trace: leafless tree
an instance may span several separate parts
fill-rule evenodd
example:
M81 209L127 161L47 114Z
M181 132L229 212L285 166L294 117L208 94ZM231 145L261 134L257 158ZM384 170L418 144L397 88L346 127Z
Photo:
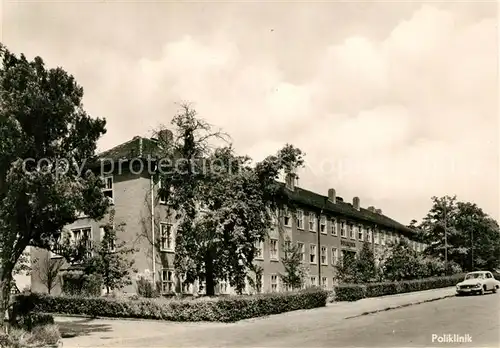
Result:
M60 284L61 280L59 273L64 263L64 258L52 258L48 255L40 261L37 266L38 275L41 282L47 289L49 295L56 285Z

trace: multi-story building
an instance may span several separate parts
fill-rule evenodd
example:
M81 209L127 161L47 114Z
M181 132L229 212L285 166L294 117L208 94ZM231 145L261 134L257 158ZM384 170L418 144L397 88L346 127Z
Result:
M255 262L263 268L261 283L264 292L285 290L279 276L284 270L281 260L285 243L290 242L297 243L302 252L302 258L307 274L306 284L332 287L335 281L335 266L345 253L353 255L361 250L363 243L369 243L376 255L380 255L391 241L396 241L403 237L410 239L412 247L420 252L425 246L415 241L415 231L382 214L381 210L372 207L362 208L359 197L353 197L352 203L346 202L331 188L323 195L306 190L295 185L295 179L288 177L283 187L294 206L277 214L265 240L257 245L258 252ZM159 184L155 174L154 154L158 140L139 137L135 137L130 141L119 145L100 155L100 167L93 168L103 176L105 184L104 192L111 200L114 214L105 216L102 221L95 221L83 216L66 228L73 240L85 240L90 245L99 241L106 232L104 225L111 221L114 225L125 224L117 238L136 248L134 255L135 265L140 275L151 275L152 280L161 281L164 292L190 291L200 288L197 284L188 288L181 285L174 275L175 237L177 226L169 207L158 197ZM43 250L35 249L31 251L33 262L32 291L46 292L47 288L42 280L44 271L41 260L61 257ZM216 291L220 293L233 292L228 283L219 281ZM136 292L135 284L124 288L125 292ZM62 270L69 273L75 265L65 265ZM58 283L51 293L59 293L61 289ZM172 134L162 133L167 139ZM247 292L256 291L247 286ZM159 241L153 247L153 240Z

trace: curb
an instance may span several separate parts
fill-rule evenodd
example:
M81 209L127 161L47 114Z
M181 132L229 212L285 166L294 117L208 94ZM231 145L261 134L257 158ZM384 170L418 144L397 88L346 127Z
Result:
M376 310L372 311L364 312L362 314L346 317L343 319L351 319L359 317L377 313L392 310L411 306L435 301L456 296L455 294L451 295L446 295L439 297L425 300L416 302L409 303L401 305L396 306L388 307L384 309Z

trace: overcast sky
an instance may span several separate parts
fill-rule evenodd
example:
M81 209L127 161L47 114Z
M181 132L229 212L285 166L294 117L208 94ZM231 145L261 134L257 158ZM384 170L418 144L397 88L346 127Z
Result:
M486 3L422 4L398 2L367 3L284 3L194 3L87 1L62 3L43 1L15 2L4 1L1 15L2 42L16 53L24 52L30 59L39 54L50 67L61 66L76 77L85 90L84 106L91 115L107 118L108 132L100 143L100 149L105 149L139 135L146 135L160 124L168 124L182 101L192 102L201 117L229 132L238 151L259 160L289 142L306 152L307 167L300 175L300 186L325 194L330 186L347 201L359 195L363 207L374 205L390 216L406 224L413 218L420 220L430 208L432 195L457 195L460 200L474 201L497 220L499 216L499 134L497 70L497 10L495 2Z

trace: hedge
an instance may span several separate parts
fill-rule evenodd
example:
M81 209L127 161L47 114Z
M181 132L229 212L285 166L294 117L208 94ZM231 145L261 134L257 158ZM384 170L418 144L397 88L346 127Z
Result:
M191 300L142 299L138 300L115 299L96 297L51 296L43 294L21 294L16 296L14 304L15 311L20 315L31 312L53 313L75 315L84 315L98 317L132 318L166 320L171 321L207 321L234 322L239 320L275 314L297 310L324 307L329 292L316 288L297 292L265 294L250 296L230 296L222 298L202 298Z
M457 274L457 275L442 277L437 277L397 282L386 282L362 284L341 284L334 288L336 302L337 301L356 301L365 298L376 297L404 293L442 288L453 286L463 280L464 274Z

